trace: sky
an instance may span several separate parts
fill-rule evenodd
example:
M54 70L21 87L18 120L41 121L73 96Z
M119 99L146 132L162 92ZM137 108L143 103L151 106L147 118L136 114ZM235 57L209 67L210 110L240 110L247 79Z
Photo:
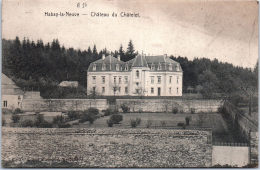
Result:
M109 50L118 50L121 43L125 50L130 39L133 41L135 49L148 55L161 55L165 54L170 55L187 57L189 59L205 57L211 59L217 58L218 60L231 63L237 66L248 67L254 68L258 58L258 5L256 1L250 0L245 1L231 0L160 0L96 0L3 0L2 11L2 37L6 39L13 39L18 36L22 39L25 37L35 41L41 39L46 43L58 38L61 44L67 47L72 47L76 49L86 50L90 46L96 45L98 50L105 48ZM65 16L46 16L45 12L59 13L62 12L79 13L79 17ZM120 17L120 12L133 13L138 13L140 17ZM109 13L110 17L94 17L90 14L99 12L104 13ZM112 12L117 13L118 17L112 17ZM82 4L87 4L84 9Z

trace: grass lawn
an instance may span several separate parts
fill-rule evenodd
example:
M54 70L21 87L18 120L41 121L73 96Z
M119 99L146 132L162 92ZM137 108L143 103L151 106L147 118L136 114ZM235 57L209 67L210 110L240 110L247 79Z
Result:
M219 133L227 131L227 127L225 123L220 114L216 113L212 113L192 114L185 114L159 113L122 113L123 117L123 121L119 124L114 126L114 127L119 128L131 128L130 123L131 119L141 118L141 124L136 128L146 128L147 123L148 121L152 122L152 123L151 127L158 126L162 126L162 122L165 122L165 126L170 127L177 127L177 124L181 122L185 124L185 117L191 117L191 119L189 127L195 127L199 128L203 127L208 128L212 128L213 132ZM92 127L101 128L108 127L106 122L109 118L109 116L105 116L98 119L91 125L87 123L78 125L74 125L73 127Z

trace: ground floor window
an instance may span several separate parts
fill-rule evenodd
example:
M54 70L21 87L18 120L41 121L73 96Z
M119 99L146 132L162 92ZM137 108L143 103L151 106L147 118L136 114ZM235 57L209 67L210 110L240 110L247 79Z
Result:
M151 94L154 94L154 88L151 88Z
M128 94L128 87L125 87L125 94Z
M102 93L105 93L105 87L102 87Z
M7 101L3 101L3 107L7 107Z

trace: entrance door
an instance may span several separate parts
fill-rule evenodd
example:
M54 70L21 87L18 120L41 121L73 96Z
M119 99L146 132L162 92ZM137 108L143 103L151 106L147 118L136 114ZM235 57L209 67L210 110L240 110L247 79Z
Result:
M162 95L161 94L161 89L162 88L158 87L158 96Z

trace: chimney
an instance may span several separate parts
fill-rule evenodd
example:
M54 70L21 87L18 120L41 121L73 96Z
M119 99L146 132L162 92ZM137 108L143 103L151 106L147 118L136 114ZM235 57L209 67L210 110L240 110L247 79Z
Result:
M102 60L106 59L105 58L105 54L102 54Z
M120 60L120 55L117 55L117 58L119 62Z

